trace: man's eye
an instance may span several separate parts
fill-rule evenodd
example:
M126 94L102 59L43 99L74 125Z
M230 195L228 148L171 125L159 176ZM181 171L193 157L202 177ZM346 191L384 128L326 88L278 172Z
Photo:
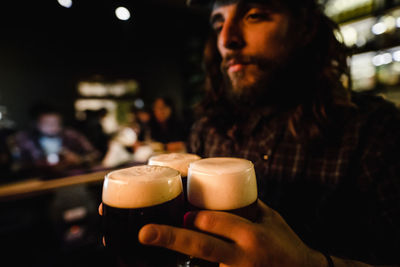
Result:
M256 13L251 13L247 15L247 19L250 21L261 21L268 20L270 19L270 15L268 13L264 12L258 12Z
M213 31L217 33L218 33L222 30L223 24L221 23L214 23L212 26Z

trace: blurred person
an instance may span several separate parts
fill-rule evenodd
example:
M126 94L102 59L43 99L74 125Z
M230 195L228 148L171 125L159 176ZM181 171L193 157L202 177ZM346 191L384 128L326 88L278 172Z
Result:
M151 140L162 143L164 146L165 151L172 152L177 152L184 151L186 147L185 145L186 137L184 134L184 126L179 120L176 115L174 104L170 98L166 97L158 97L153 101L152 108L152 115L149 124Z
M188 151L202 157L233 156L246 158L254 163L258 181L260 220L255 223L228 213L213 211L192 212L185 215L185 229L153 224L143 226L138 237L143 244L161 246L227 266L363 266L400 264L400 164L398 154L400 150L400 112L394 105L378 97L351 92L347 48L334 37L339 31L337 25L328 18L315 0L252 0L248 1L229 0L201 1L209 4L211 10L210 19L212 31L205 48L206 96L200 106L200 119L193 125Z
M55 107L45 104L39 104L34 106L30 112L33 117L31 129L22 130L17 132L14 138L15 145L14 152L14 157L21 175L30 177L35 176L46 177L51 178L66 174L78 169L94 166L100 158L100 153L96 150L88 139L80 132L74 129L67 127L63 124L63 116Z

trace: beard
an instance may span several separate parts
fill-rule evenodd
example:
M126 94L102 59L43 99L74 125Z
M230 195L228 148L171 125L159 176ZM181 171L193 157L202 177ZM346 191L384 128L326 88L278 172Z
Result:
M275 103L280 103L284 99L280 99L286 86L285 85L288 78L287 72L290 68L288 65L289 61L279 57L279 60L267 59L255 56L230 55L221 62L221 71L223 75L223 84L225 91L225 96L228 102L235 106L250 107L248 106L257 107L268 105ZM235 60L237 63L244 64L244 69L234 72L228 72L229 64L227 63L231 60Z

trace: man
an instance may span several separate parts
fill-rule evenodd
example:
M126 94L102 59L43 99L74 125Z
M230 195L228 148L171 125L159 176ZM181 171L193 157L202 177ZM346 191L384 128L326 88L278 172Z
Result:
M15 136L15 147L14 155L17 169L22 176L39 176L47 178L57 178L55 177L66 175L83 167L91 166L98 162L100 154L83 134L73 129L64 126L62 115L55 107L45 104L38 104L32 107L31 114L33 117L33 124L31 129L19 131Z
M144 226L139 233L139 240L144 244L161 246L227 266L361 266L399 264L400 238L400 172L397 154L400 148L399 136L400 114L394 106L374 97L352 96L347 85L349 79L345 49L334 37L335 26L323 13L313 0L213 1L210 19L213 32L204 52L207 71L207 94L202 105L203 116L192 128L190 151L203 157L220 156L245 157L254 163L258 179L261 219L255 223L224 212L204 211L186 214L185 221L186 229L153 224Z

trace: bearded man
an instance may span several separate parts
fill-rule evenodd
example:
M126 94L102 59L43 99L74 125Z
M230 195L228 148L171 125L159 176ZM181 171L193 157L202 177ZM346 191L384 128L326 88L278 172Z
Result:
M200 107L201 118L193 125L189 151L204 157L230 156L245 158L253 162L256 169L262 218L255 223L228 213L212 211L191 212L186 217L187 229L152 224L144 226L139 233L139 239L143 244L162 246L227 266L362 266L390 264L399 264L400 238L400 166L397 154L400 149L400 115L395 106L377 97L356 95L350 91L346 48L335 37L336 25L326 17L314 0L254 0L250 1L218 0L212 2L210 20L212 32L205 50L205 64L207 72L207 93Z

